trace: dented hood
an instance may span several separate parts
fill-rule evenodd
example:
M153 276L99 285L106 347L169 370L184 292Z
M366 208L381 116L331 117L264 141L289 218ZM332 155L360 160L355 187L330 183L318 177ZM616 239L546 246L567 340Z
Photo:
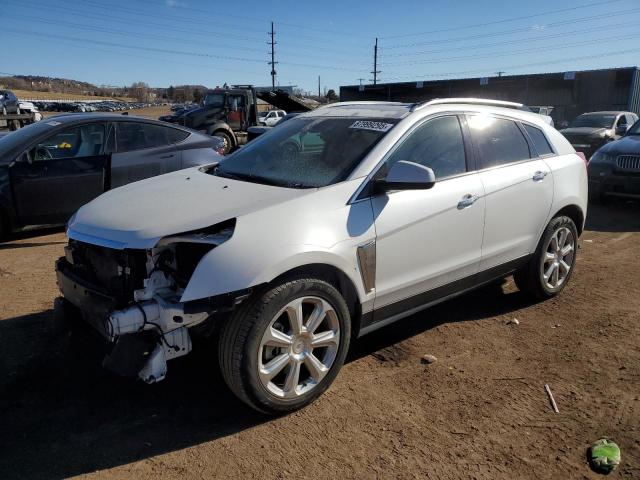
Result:
M310 190L292 189L240 181L215 176L195 168L179 171L133 183L107 192L81 208L69 222L68 236L77 240L113 248L152 248L162 237L203 228L262 209L304 194Z

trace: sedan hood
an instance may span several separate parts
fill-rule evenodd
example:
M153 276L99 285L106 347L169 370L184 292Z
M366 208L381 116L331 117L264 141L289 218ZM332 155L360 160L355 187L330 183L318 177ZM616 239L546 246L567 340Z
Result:
M132 248L144 249L153 247L162 237L203 228L307 194L309 190L284 188L239 181L215 176L194 168L172 173L132 183L105 193L80 209L68 224L68 236L77 240L117 249Z
M640 155L640 135L628 135L616 141L608 143L600 149L600 152L610 155L616 156L621 155Z
M589 137L602 137L608 129L604 128L581 127L575 127L559 130L564 135L574 136Z

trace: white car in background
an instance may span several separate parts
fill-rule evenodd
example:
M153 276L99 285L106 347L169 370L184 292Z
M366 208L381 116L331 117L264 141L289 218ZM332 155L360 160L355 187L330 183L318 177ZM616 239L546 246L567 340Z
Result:
M42 114L38 110L38 109L32 102L24 101L18 101L18 113L30 113L34 114L34 121L39 121L43 119Z
M541 301L559 294L570 280L587 211L587 165L563 136L538 115L489 100L449 99L415 104L375 102L336 103L292 118L214 165L181 171L130 184L106 193L81 208L69 222L66 255L57 262L57 278L63 297L56 301L56 318L60 321L73 318L96 329L114 347L103 364L114 371L154 383L166 377L168 361L192 350L191 336L212 336L218 340L219 363L226 383L239 398L260 412L284 413L308 405L329 387L342 365L352 340L425 308L511 274L520 290Z
M267 126L275 126L287 113L283 110L272 110L268 111L260 112L258 116L258 125Z

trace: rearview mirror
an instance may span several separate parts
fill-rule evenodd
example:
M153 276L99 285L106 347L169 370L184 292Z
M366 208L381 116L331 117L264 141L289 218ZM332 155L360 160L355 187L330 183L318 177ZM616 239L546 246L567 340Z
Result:
M401 160L394 163L384 179L376 182L376 189L380 191L403 190L409 190L430 189L435 185L436 181L435 174L431 168L413 162Z

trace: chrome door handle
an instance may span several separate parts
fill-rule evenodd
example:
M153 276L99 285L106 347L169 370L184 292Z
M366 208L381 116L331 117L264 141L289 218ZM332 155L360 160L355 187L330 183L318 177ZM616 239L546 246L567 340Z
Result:
M467 194L458 202L457 207L460 210L467 208L473 205L480 197L476 195Z
M533 181L543 181L547 174L547 172L543 171L536 171L532 178Z
M169 155L164 155L159 158L164 159L175 157L174 156L174 154L167 154Z

